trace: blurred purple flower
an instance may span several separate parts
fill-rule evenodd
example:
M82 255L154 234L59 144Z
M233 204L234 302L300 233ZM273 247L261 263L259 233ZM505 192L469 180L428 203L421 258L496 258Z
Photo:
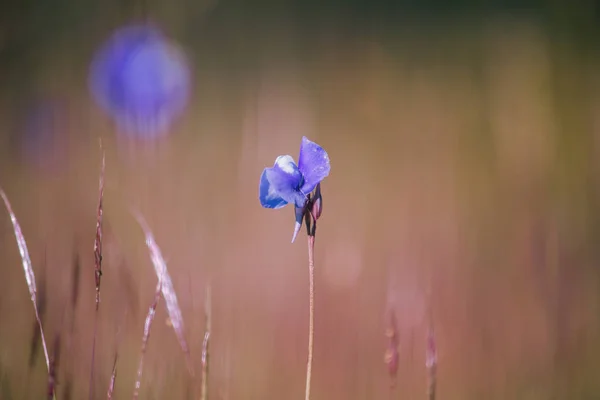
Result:
M319 145L303 136L300 151L298 165L290 155L277 156L273 167L265 168L260 178L259 191L259 199L262 206L266 208L278 209L290 203L295 205L296 226L292 240L293 242L301 225L309 195L322 180L330 174L330 161L327 152Z
M120 131L126 134L146 138L156 137L166 132L177 117L183 113L190 95L191 75L183 52L160 31L155 27L147 25L132 25L117 30L97 53L92 63L89 80L92 94L96 102L115 120Z

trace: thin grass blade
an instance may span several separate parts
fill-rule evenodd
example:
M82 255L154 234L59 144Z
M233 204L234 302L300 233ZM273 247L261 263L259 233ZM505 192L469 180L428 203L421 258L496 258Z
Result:
M438 358L437 353L437 349L434 330L432 322L430 323L427 334L426 362L426 366L428 374L428 379L427 396L428 400L435 400L436 396L437 368Z
M10 203L3 189L0 188L0 195L4 202L11 219L15 236L21 257L24 272L31 299L34 307L35 314L39 327L48 372L50 373L50 361L44 333L37 304L37 293L35 277L25 239L22 233L21 228L13 211Z
M145 322L143 335L142 340L142 346L140 360L138 365L137 376L135 384L134 392L133 397L134 400L138 399L139 394L139 390L141 386L141 380L143 373L143 367L146 350L152 324L160 298L161 290L162 283L159 276L159 281L157 285L154 298L152 303L149 309Z
M89 396L89 400L93 399L94 384L93 380L94 376L95 356L95 350L97 334L98 314L100 299L100 289L102 273L102 233L103 211L103 196L104 186L105 164L105 155L103 151L101 169L99 181L99 199L97 211L96 232L94 244L94 249L95 271L94 271L96 295L95 296L95 309L94 326L92 348L91 366L90 371Z
M211 310L211 290L210 286L207 286L206 294L205 307L205 333L202 348L202 380L201 395L200 400L208 400L208 387L209 365L209 343L211 332L212 319Z
M146 244L149 250L150 256L158 279L162 281L161 288L162 294L165 301L167 310L171 324L175 332L182 350L184 352L189 373L194 377L194 371L189 349L184 333L184 322L182 314L168 269L166 263L150 229L144 218L140 213L134 212L134 216L144 232Z
M117 367L118 353L116 353L115 356L112 373L107 394L107 400L112 400L113 396L116 380Z
M100 301L100 289L102 273L102 244L103 232L102 228L103 218L103 198L105 174L105 155L103 151L102 159L102 163L99 181L99 199L97 211L96 232L94 246L95 270L96 305L96 309L98 309Z
M50 370L48 376L48 387L47 385L48 393L48 399L55 399L56 388L57 380L56 378L57 374L57 367L59 363L61 339L60 334L56 336L54 343L54 353L50 361Z

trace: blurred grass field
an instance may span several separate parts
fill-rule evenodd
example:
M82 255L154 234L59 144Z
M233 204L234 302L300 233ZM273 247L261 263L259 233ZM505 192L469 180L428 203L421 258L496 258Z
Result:
M323 183L324 209L316 240L316 319L313 399L417 399L425 397L425 310L432 309L439 349L438 392L439 399L592 399L600 397L599 272L600 196L600 68L597 48L559 24L559 28L527 13L468 16L403 17L396 23L360 24L360 19L275 6L267 14L252 14L250 5L226 3L187 5L178 8L148 3L151 14L188 52L193 68L195 89L188 111L165 141L141 144L118 138L109 119L93 104L87 89L87 67L94 48L129 15L121 8L106 9L72 28L77 34L57 34L15 56L24 66L5 64L0 92L0 184L10 198L28 244L44 306L43 323L50 345L60 332L62 344L57 398L85 398L89 381L94 310L94 240L101 138L106 151L104 267L96 357L94 398L105 398L115 352L120 353L115 398L128 398L133 391L145 315L153 296L156 280L142 234L128 210L137 206L145 215L167 260L186 323L186 333L196 365L200 363L204 324L204 285L211 282L213 323L209 399L288 399L301 397L304 389L308 312L308 272L304 237L290 245L293 223L292 210L262 210L257 198L259 173L281 153L297 157L302 134L318 142L330 153L332 173ZM40 398L46 389L46 371L40 346L31 367L29 361L35 320L8 214L0 212L0 398L8 399ZM162 303L150 337L140 399L198 398ZM37 168L17 153L22 104L49 96L64 105L48 148L37 156L50 158L52 168ZM384 365L386 310L395 309L401 338L398 382L390 395L390 378ZM78 306L72 307L75 253L80 261Z

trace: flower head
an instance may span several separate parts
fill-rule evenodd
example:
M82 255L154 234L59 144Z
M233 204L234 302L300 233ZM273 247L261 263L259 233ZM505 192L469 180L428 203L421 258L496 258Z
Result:
M292 242L300 228L310 194L324 178L328 176L330 171L330 163L328 153L320 146L303 136L297 165L289 154L277 157L273 167L265 168L260 178L259 191L259 199L262 206L266 208L278 209L290 203L295 206L296 226Z
M151 25L133 25L118 29L98 52L93 60L90 72L90 83L92 94L101 107L114 118L121 132L146 138L160 135L168 129L176 117L183 112L188 100L191 83L190 72L182 51L159 30Z

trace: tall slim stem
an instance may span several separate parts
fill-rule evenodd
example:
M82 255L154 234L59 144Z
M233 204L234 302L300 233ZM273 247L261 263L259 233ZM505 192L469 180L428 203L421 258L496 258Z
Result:
M310 400L311 383L314 339L314 247L315 235L308 235L308 247L309 269L309 331L308 352L308 356L306 378L306 385L305 400Z
M432 317L430 312L430 320L427 335L426 363L426 365L428 372L428 381L427 394L428 400L435 400L436 396L437 367L437 347L436 343Z
M91 400L94 398L94 376L95 354L95 350L97 334L98 316L98 303L96 303L96 308L94 320L93 336L92 347L91 364L90 371L90 377L88 393L88 399Z
M208 400L208 387L209 353L209 343L211 331L212 330L211 325L212 325L211 292L210 286L207 286L206 294L205 307L205 332L202 349L202 374L201 395L200 400Z

